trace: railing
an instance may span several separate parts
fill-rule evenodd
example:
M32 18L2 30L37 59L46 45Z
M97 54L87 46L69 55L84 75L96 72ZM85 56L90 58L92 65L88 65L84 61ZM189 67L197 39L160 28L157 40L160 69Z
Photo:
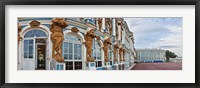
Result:
M51 58L51 62L49 62L53 65L50 65L51 67L50 66L51 70L65 70L65 63L61 62L57 62L55 59Z

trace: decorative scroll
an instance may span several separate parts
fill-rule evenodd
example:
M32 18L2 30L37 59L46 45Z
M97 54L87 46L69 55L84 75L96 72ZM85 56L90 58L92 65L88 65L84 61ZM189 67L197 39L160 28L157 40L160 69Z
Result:
M77 33L80 31L75 27L72 27L71 30L72 32Z
M39 27L40 24L41 23L35 20L33 20L33 21L29 23L32 28L37 27Z
M114 61L118 61L117 55L119 46L117 45L119 44L115 44L114 47Z
M94 58L93 60L91 53L92 55L92 53L93 39L96 38L97 38L97 39L99 42L100 43L99 39L100 41L100 37L95 35L95 33L93 29L89 30L84 36L85 42L86 40L85 45L87 50L86 54L86 58L87 62L94 62Z
M103 48L104 52L104 57L105 55L104 59L106 63L107 62L109 61L108 56L108 49L109 45L113 45L112 44L110 40L110 38L109 38L105 40L104 40L103 44L104 46Z
M21 38L20 33L22 30L21 26L20 26L18 22L18 45L19 43L22 39L22 36Z
M51 40L53 43L52 55L55 60L59 62L63 62L64 60L64 58L62 56L62 43L64 39L63 30L63 28L67 27L69 25L65 22L64 18L56 18L52 20L52 25L50 27L50 31L52 32L51 36Z

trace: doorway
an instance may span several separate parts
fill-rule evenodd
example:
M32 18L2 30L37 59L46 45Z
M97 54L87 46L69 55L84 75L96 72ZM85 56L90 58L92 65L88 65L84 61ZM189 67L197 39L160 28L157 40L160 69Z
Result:
M37 69L40 70L45 70L45 66L46 58L45 60L46 56L45 54L46 50L46 45L37 45Z

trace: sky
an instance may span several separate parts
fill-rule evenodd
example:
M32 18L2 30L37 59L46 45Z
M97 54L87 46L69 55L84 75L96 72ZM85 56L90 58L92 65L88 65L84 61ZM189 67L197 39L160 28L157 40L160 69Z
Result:
M143 49L147 48L149 49L156 48L160 48L165 50L169 50L175 53L176 55L181 56L182 56L182 36L183 32L182 25L182 17L176 17L172 18L164 17L156 17L152 18L124 18L128 25L130 30L133 32L135 41L134 39L135 44L134 45L136 49Z

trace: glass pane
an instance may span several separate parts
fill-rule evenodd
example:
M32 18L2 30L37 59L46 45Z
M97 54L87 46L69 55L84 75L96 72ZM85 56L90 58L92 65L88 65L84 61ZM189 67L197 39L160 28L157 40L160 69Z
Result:
M28 58L28 56L27 52L24 52L24 58Z
M64 59L69 59L69 55L68 54L64 54Z
M63 65L60 65L60 70L63 70Z
M28 44L28 40L24 40L24 58L28 58L28 47L29 49Z
M69 54L69 60L72 60L72 54Z
M33 40L29 40L29 45L32 44L33 44Z
M78 55L74 54L74 59L77 60L77 56Z
M31 37L35 37L33 36L40 37L46 37L47 36L46 33L40 30L36 30L38 29L34 30L31 30L26 33L24 37L26 38Z
M78 60L79 60L83 59L81 58L82 56L81 55L77 55Z

